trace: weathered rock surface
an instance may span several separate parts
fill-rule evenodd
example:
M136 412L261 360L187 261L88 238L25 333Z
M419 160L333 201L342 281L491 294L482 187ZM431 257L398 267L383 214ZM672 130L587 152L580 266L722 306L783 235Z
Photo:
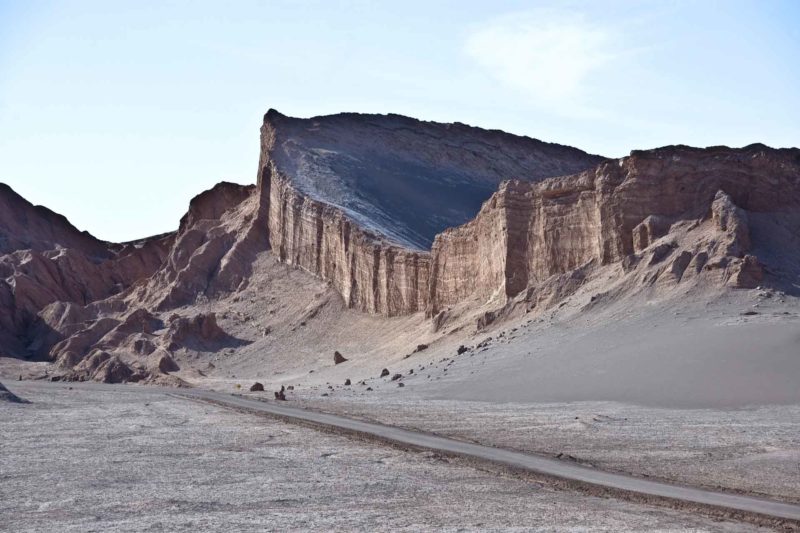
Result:
M37 314L51 304L58 303L62 308L67 304L85 305L121 293L129 287L153 274L160 265L172 240L171 235L158 236L130 243L116 244L99 241L87 233L78 231L62 216L42 207L34 206L19 196L8 186L0 183L0 342L5 353L16 355L41 352L40 335L47 333L37 329Z
M267 249L268 245L264 209L260 203L254 186L245 186L223 182L193 198L186 216L182 218L172 246L160 269L151 277L147 284L132 292L128 299L145 304L157 310L162 311L193 303L200 297L211 298L244 287L248 281L251 265L256 253Z
M469 298L485 301L496 297L501 303L527 288L591 262L601 265L620 262L657 244L649 253L651 266L672 256L675 245L658 240L682 221L694 221L698 226L710 218L717 236L699 241L697 250L679 252L680 260L674 266L675 272L688 268L697 255L704 268L714 265L723 271L722 279L735 286L750 287L763 276L755 258L744 257L750 246L747 212L770 213L800 210L800 149L773 150L758 144L741 149L671 147L636 153L616 161L603 162L594 169L571 176L550 179L539 183L505 182L472 222L437 235L432 252L430 314Z
M529 181L538 181L548 177L575 173L592 167L604 159L571 147L548 143L495 130L485 130L458 123L448 124L422 121L403 116L347 113L303 119L288 117L272 109L263 117L261 169L271 163L273 174L291 178L293 187L301 195L337 208L364 230L382 235L395 244L407 249L428 250L436 234L448 227L459 225L471 219L500 182L513 178Z
M781 249L800 235L800 150L753 145L742 149L671 147L635 152L620 160L607 160L567 147L458 124L436 124L395 116L345 114L301 120L270 111L263 120L257 185L246 186L223 182L193 199L176 232L125 244L102 243L47 209L33 206L0 183L0 346L4 354L51 359L66 372L64 378L183 384L175 375L190 357L244 344L221 329L211 304L248 289L256 256L270 250L278 260L326 280L354 310L389 316L424 312L433 319L433 332L444 331L456 307L482 306L477 326L483 329L501 318L557 305L591 280L594 272L613 264L624 281L618 292L636 286L657 290L705 280L720 288L749 288L783 279L793 286L800 277L796 251ZM620 293L599 292L586 308L617 297ZM250 292L253 305L266 304L269 295ZM316 307L299 322L304 327L320 309ZM262 324L261 337L272 330ZM347 359L336 353L335 364Z
M169 329L164 337L164 341L172 351L184 346L199 351L213 351L224 345L230 340L230 336L220 328L213 313L205 314L201 313L191 317L185 317L174 314L169 320Z
M428 306L430 275L430 254L426 251L437 232L470 219L500 181L513 176L525 180L537 180L588 168L603 159L575 149L508 134L456 124L438 124L397 116L344 114L303 120L286 117L273 110L265 114L258 177L263 204L268 204L270 245L283 262L296 265L332 283L351 308L392 316L424 311Z
M179 317L168 324L160 312L245 287L254 255L267 249L266 218L259 219L260 208L255 187L222 183L194 198L176 233L121 245L103 242L73 228L65 219L43 208L31 206L5 186L0 189L0 201L17 207L13 213L28 223L24 226L0 216L9 226L2 230L14 237L3 239L4 248L32 246L0 256L0 345L4 354L50 358L65 370L76 370L63 376L68 379L137 380L177 371L179 367L169 353L177 349L212 350L239 342L220 329L212 313ZM136 371L129 369L130 356L148 358L145 368ZM98 365L117 355L122 357L102 368Z

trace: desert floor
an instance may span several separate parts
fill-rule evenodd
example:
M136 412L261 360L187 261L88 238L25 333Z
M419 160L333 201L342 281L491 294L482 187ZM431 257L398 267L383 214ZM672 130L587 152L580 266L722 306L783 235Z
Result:
M564 491L441 458L435 454L406 452L261 417L164 395L164 390L144 388L68 388L25 382L9 383L9 389L33 403L3 405L0 411L2 458L0 465L0 529L7 531L150 531L347 529L352 530L410 530L641 531L751 531L754 526L716 521L671 510Z

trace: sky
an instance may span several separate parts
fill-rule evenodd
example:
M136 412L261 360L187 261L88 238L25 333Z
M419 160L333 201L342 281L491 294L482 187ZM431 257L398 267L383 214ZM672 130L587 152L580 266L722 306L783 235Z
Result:
M800 146L800 1L526 1L257 1L0 1L0 180L34 203L45 205L99 238L119 242L174 230L193 196L223 180L253 184L256 176L262 115L271 107L289 115L305 117L348 111L403 114L427 120L466 123L565 144L610 157L670 144L743 146L758 141L775 147Z

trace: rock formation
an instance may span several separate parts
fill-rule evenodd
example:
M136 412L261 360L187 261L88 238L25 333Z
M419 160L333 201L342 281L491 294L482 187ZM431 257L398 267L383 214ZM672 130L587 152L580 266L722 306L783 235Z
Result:
M34 207L4 185L0 190L0 199L15 208L3 238L6 255L0 255L0 344L5 355L50 358L66 371L69 379L92 379L108 382L156 380L179 369L171 354L177 350L215 350L240 343L220 329L213 314L167 315L162 312L245 287L254 255L267 249L264 219L258 219L261 210L254 187L222 183L194 199L177 232L121 245L103 242L75 229L63 218L43 208ZM141 357L145 364L133 364ZM15 216L28 222L23 226ZM29 245L30 249L10 249Z
M291 204L295 195L336 208L363 231L381 235L388 241L405 249L428 251L436 234L447 228L468 222L501 181L511 179L538 181L548 177L570 174L591 168L604 159L571 147L548 143L495 130L485 130L458 123L448 124L421 121L398 115L375 115L348 113L305 119L291 118L271 109L264 117L261 135L260 186L272 198ZM269 181L290 181L294 193L285 191L285 185L272 192ZM280 214L286 210L270 205Z
M304 269L332 283L351 308L392 316L424 311L428 306L430 275L430 254L426 251L437 232L469 220L499 183L511 177L534 181L591 167L603 159L576 149L494 131L489 131L460 124L438 124L397 116L344 114L304 120L289 118L271 109L265 116L261 132L261 155L259 165L259 186L263 204L268 205L269 237L272 249L281 260Z
M27 401L22 399L11 392L0 382L0 402L19 403L28 403Z
M484 205L475 220L437 235L432 252L430 313L470 298L485 300L498 296L500 300L512 298L528 287L540 285L547 279L595 261L599 265L621 262L648 249L682 221L695 221L698 225L709 218L717 236L697 245L696 249L680 251L677 268L701 262L706 269L723 269L722 280L734 286L750 287L761 278L755 257L746 255L751 246L746 212L775 213L800 210L800 149L774 150L757 144L743 149L670 147L643 152L639 151L619 160L604 162L589 171L536 183L508 181ZM663 242L653 247L651 259L654 264L675 253L669 243Z
M115 244L99 241L87 233L78 231L62 216L42 207L32 205L4 184L0 184L0 342L6 354L19 355L41 351L38 341L43 333L28 331L36 326L38 313L53 304L66 314L76 313L76 306L84 306L122 292L136 283L151 276L161 264L173 240L169 234L122 244Z
M191 353L216 352L244 344L221 328L210 304L248 289L255 259L265 253L327 281L353 310L389 316L426 312L438 332L455 306L488 306L477 322L483 328L514 310L556 305L592 277L595 270L617 264L614 274L636 286L661 289L704 280L720 288L754 287L765 283L796 282L800 271L779 247L800 232L800 150L753 145L741 149L672 147L636 152L617 160L608 160L567 147L458 124L437 124L396 116L346 114L308 119L292 119L271 110L263 119L257 185L246 186L223 182L194 198L175 232L125 244L106 243L74 228L64 217L29 203L0 184L0 345L4 354L55 360L66 378L108 381L149 381L180 384L176 376Z
M671 267L676 278L687 266L722 267L721 279L733 286L748 287L764 278L759 261L744 254L748 246L746 211L768 212L798 208L798 152L753 145L740 150L721 147L698 149L680 146L637 152L618 160L606 161L536 141L457 125L450 128L397 117L345 115L304 120L291 119L271 110L264 119L259 177L260 194L268 209L270 245L281 261L298 266L332 283L350 308L390 316L426 311L430 316L466 300L485 301L493 299L500 304L554 276L570 272L592 262L602 265L633 259L670 231L679 220L705 220L719 192L730 199L713 209L733 213L715 221L726 242L709 250L681 250ZM405 167L397 161L416 158L430 166L419 173L447 183L459 175L466 190L482 179L502 183L473 220L452 228L458 217L447 220L434 239L431 252L421 251L430 232L412 232L410 222L422 217L440 220L438 214L456 204L460 213L468 212L458 198L441 202L441 208L432 217L419 202L411 200L394 212L377 198L367 202L351 189L374 175L374 182L363 186L391 197L393 187L418 185L386 170ZM592 168L565 176L542 179L550 174L593 162ZM469 152L480 136L491 151ZM404 135L413 126L417 135L428 136L425 144ZM664 242L653 258L672 251ZM420 185L415 197L427 197L429 191ZM718 257L706 266L704 256ZM354 138L364 141L354 149ZM394 220L389 228L383 220ZM537 153L526 157L519 152Z

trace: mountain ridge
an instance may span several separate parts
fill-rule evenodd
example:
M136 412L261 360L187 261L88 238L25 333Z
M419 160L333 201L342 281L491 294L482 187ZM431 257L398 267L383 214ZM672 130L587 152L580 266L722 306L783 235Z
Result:
M230 350L248 353L264 341L248 333L243 339L227 333L232 321L226 307L248 293L254 310L272 308L273 296L252 289L277 272L280 263L301 269L327 284L324 301L299 312L303 325L340 297L342 308L386 318L423 315L433 342L446 332L467 327L478 332L521 313L540 314L607 278L598 298L622 300L638 293L673 295L679 290L714 291L770 285L792 294L800 277L793 238L800 230L800 180L800 149L772 149L758 143L743 148L670 146L606 160L571 148L565 154L544 152L540 141L496 134L501 149L474 153L473 136L487 132L470 126L424 123L402 116L377 117L433 129L454 146L418 141L416 132L375 132L372 125L352 124L354 115L292 119L272 110L265 115L256 185L221 183L195 196L175 232L123 244L105 243L79 231L48 210L34 210L7 186L0 188L0 199L44 220L30 225L31 235L17 241L40 244L0 256L0 338L5 353L56 361L66 378L181 383L171 376L175 368L195 367L194 358ZM360 161L358 169L379 169L399 161L416 161L431 180L458 186L494 184L467 221L435 232L428 250L411 240L413 220L433 214L431 204L397 214L398 231L384 230L394 211L383 204L373 210L369 194L359 196L353 187L365 178L351 167L332 164L330 158ZM428 227L463 218L468 206L455 196L453 212ZM8 210L0 231L23 233ZM378 185L405 179L400 173L376 173ZM499 179L511 168L531 171L521 179ZM342 195L328 202L321 185L337 188ZM542 177L559 169L581 167L577 172ZM428 190L409 188L404 192L424 199ZM450 196L444 195L437 209L446 212ZM319 149L324 161L313 160Z

